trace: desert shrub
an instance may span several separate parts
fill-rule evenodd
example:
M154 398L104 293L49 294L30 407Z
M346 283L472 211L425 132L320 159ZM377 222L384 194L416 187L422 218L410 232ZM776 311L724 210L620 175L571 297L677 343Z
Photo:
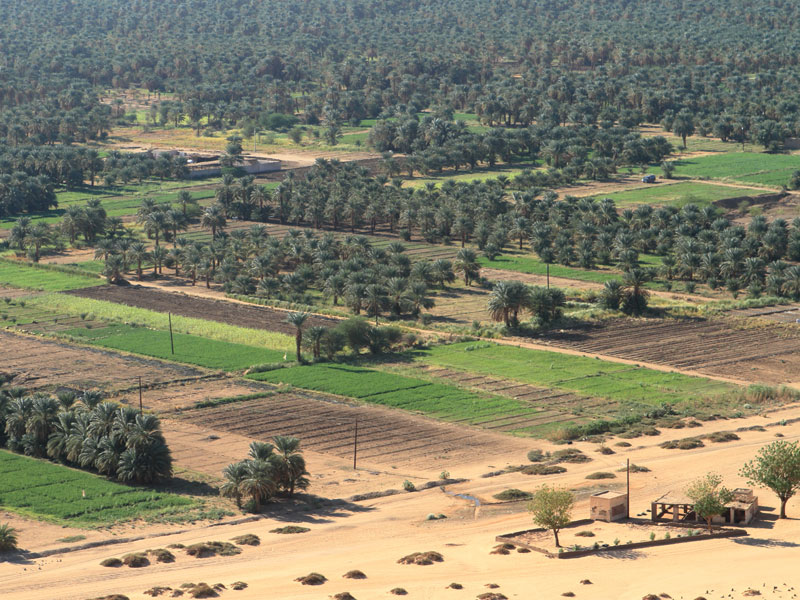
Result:
M523 500L527 500L532 498L532 494L515 488L511 488L503 491L493 496L495 499L503 501Z
M478 595L477 598L479 600L507 600L506 596L500 593L494 592L487 592Z
M720 443L739 440L740 438L736 433L732 432L714 432L707 437L711 442Z
M447 589L452 589L459 590L463 589L463 585L459 583L453 582L447 586Z
M209 598L216 597L220 594L213 588L207 584L201 582L192 587L187 590L187 593L194 598Z
M542 450L538 449L534 449L529 451L527 455L528 460L535 463L544 461L546 456Z
M294 580L299 582L303 585L321 585L325 583L327 579L324 575L317 573L313 572L309 574L297 578Z
M123 565L123 561L118 558L114 557L112 558L108 558L101 561L100 565L106 567L119 567Z
M403 588L398 587L391 590L390 589L390 594L395 595L407 595L408 592Z
M532 464L534 465L528 465L519 470L525 475L544 475L557 474L566 472L566 468L556 465Z
M616 443L615 442L615 446L620 447L630 447L633 445L632 444L626 441L620 441Z
M132 568L138 568L145 567L151 564L145 553L131 553L123 556L122 561L123 564Z
M154 549L152 550L148 550L148 554L154 557L157 562L164 563L169 563L174 562L175 558L173 553L166 549Z
M248 587L248 585L246 582L238 581L231 584L231 589L238 591L242 590Z
M245 534L232 538L232 541L237 544L240 545L258 546L260 543L260 539L257 535L253 534Z
M333 598L335 600L357 600L348 592L342 592L334 595Z
M630 466L630 473L639 473L650 472L650 469L647 467L638 465L631 463ZM623 467L619 469L618 468L617 472L626 472L628 467Z
M440 553L433 551L428 551L426 552L416 552L401 558L396 561L400 564L431 565L435 562L443 562L444 558Z
M616 474L609 472L595 472L586 476L585 479L591 480L595 480L610 479L616 478Z
M583 463L591 461L592 459L579 450L574 448L566 448L568 449L559 450L552 453L552 459L554 462L577 463Z
M416 487L414 483L409 480L405 480L403 483L403 489L408 492L412 492L416 491Z
M503 544L496 545L490 553L490 554L495 555L508 555L511 551L515 549L515 545L508 543L501 543Z
M660 448L671 449L680 449L685 450L703 447L704 445L702 441L696 438L683 438L685 439L667 441L660 444Z
M606 455L616 454L614 450L606 446L600 446L596 451L601 454Z
M242 550L236 546L227 542L204 542L191 545L186 548L186 553L197 558L203 558L217 555L224 556L231 556L240 554Z
M595 533L589 530L583 530L578 532L575 535L578 537L595 537Z
M145 594L153 597L157 597L167 593L173 591L172 588L164 586L155 586L143 592ZM183 595L181 591L178 591L179 595Z
M304 533L310 531L310 528L299 526L292 525L270 530L270 533L285 534L293 534Z
M169 544L167 547L171 549L184 549L186 546L184 544L178 543L172 543L174 544Z
M344 578L353 579L366 579L367 577L362 571L358 570L351 570L343 575Z

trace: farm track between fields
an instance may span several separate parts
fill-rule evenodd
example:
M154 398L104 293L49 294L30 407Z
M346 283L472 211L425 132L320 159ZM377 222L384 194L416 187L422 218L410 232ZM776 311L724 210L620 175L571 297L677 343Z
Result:
M273 331L291 335L295 334L295 328L286 321L287 311L262 306L217 300L179 293L167 292L147 287L132 285L130 286L102 286L94 290L75 290L72 294L82 297L113 302L163 313L167 312L186 317L209 320L243 327ZM307 320L306 326L332 326L339 322L335 319L314 315Z
M438 423L428 419L377 406L366 406L337 401L324 400L311 394L290 392L270 397L184 412L178 416L181 420L213 430L224 431L259 439L268 439L275 435L293 435L303 440L304 448L344 458L352 457L356 418L358 422L358 455L361 459L389 464L420 464L428 461L457 460L459 456L502 453L505 446L516 447L524 442L459 426Z
M676 320L646 319L642 320L622 320L604 323L593 327L585 327L548 333L544 341L549 345L630 360L667 365L680 370L689 370L716 376L729 377L754 383L783 384L800 381L800 332L792 332L780 327L740 328L723 320Z

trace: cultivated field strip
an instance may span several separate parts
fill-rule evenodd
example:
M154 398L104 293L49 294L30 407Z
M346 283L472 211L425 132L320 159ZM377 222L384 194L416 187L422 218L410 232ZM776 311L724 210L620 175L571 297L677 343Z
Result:
M639 361L653 363L756 383L780 384L800 380L800 332L794 333L778 327L738 328L722 320L671 320L649 319L645 320L620 320L596 326L549 333L546 341L551 345Z
M437 423L425 418L379 407L335 402L310 394L286 393L270 397L184 412L179 419L210 429L230 432L256 439L268 439L275 435L292 435L300 438L307 449L344 458L352 457L356 418L358 422L358 456L362 459L379 463L406 464L462 457L468 461L468 454L495 453L502 449L503 444L515 446L520 443L515 440L456 426Z
M138 377L143 378L143 405L146 409L159 411L192 406L198 401L218 399L267 391L271 386L226 377L200 369L91 348L79 347L0 331L0 346L4 355L0 371L13 376L11 384L33 389L52 389L56 387L65 387L77 390L100 389L113 398L138 405Z
M508 379L500 379L484 375L435 366L419 365L414 367L425 375L456 384L460 387L475 388L492 394L511 398L529 403L536 409L536 413L473 421L480 426L494 430L511 431L524 429L551 423L574 422L581 422L588 419L577 417L572 411L579 407L582 414L604 417L618 409L618 403L601 398L586 397L566 391L535 386Z
M286 321L287 311L273 309L263 306L238 303L168 292L150 288L133 285L124 287L116 286L103 286L91 291L85 290L76 291L73 295L99 300L103 300L164 313L168 312L185 317L204 319L254 329L261 329L293 335L296 329ZM307 326L331 326L337 324L338 320L314 315L307 320Z

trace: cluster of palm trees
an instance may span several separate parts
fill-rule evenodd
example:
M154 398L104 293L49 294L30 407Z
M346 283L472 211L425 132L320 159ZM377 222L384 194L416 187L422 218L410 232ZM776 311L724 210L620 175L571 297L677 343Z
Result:
M44 175L28 175L21 171L8 172L0 171L0 218L13 216L25 213L46 211L57 206L57 201L52 182Z
M140 483L151 483L170 477L172 473L172 459L156 416L104 400L100 392L89 390L79 396L74 392L65 390L57 393L56 398L41 392L30 394L23 388L12 387L0 390L0 412L1 438L10 450L36 457L46 457L65 464L92 470L123 482Z
M281 492L291 497L298 490L304 490L309 486L308 473L300 445L300 440L290 436L274 436L271 443L263 442L254 442L250 443L249 458L239 462L228 465L223 471L224 482L220 488L221 495L235 500L238 507L242 508L242 498L250 498L251 504L248 508L253 512L258 512L262 504Z
M420 120L415 114L403 121L391 120L379 120L371 130L369 140L377 150L403 152L406 156L401 163L386 162L387 175L392 176L406 170L410 177L415 170L430 174L450 167L457 171L462 167L475 168L480 162L492 167L499 160L507 162L517 157L532 160L541 159L552 168L547 173L549 178L557 177L560 183L571 183L580 178L605 179L621 165L637 166L661 162L673 149L663 136L643 137L638 133L609 121L604 128L575 124L568 127L539 123L516 129L492 128L484 133L470 131L464 121L451 121L427 115Z
M524 311L528 311L541 323L548 323L559 318L563 314L561 310L565 303L565 295L563 291L557 288L547 288L536 286L528 286L520 282L512 281L499 281L494 284L488 301L488 309L493 321L502 321L507 328L517 327L519 323L519 314Z

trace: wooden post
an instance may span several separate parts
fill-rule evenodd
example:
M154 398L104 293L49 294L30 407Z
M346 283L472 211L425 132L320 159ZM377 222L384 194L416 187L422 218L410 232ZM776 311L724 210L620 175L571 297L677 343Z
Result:
M171 352L174 356L174 345L173 334L171 318L171 313L168 313L169 325L170 336L171 348Z
M356 470L357 466L357 454L358 432L358 419L356 416L355 423L354 437L353 460L353 469Z
M549 265L549 264L550 263L546 263L547 281L547 287L549 290L550 286Z
M138 377L139 389L139 395L140 413L143 413L142 396L142 380L141 376Z
M626 514L626 518L630 518L630 460L628 457L627 462L626 474L627 484L627 491Z

